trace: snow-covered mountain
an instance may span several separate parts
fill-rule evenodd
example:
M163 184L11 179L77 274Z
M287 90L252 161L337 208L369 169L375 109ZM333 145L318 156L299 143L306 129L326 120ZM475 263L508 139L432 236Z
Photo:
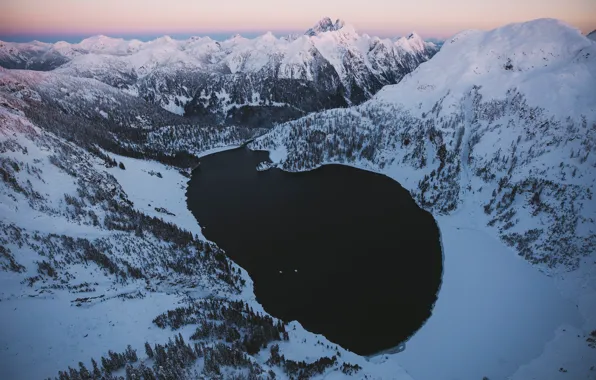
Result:
M582 358L574 362L574 378L589 378L594 375L587 363L596 361L596 353L585 345L596 326L596 204L594 197L596 190L596 44L575 29L556 20L542 19L525 23L508 25L488 32L465 31L446 41L441 51L402 80L399 84L385 87L369 101L357 107L325 111L280 125L251 144L252 148L270 151L274 165L289 171L309 170L325 163L343 163L386 174L407 188L420 205L438 217L443 236L455 236L460 230L492 236L542 271L553 276L561 292L571 299L584 318L575 341L569 337L569 346L558 347L569 328L559 329L562 335L530 366L517 374L516 378L557 378L558 366L549 373L549 361L561 360L561 374L572 364L551 352L582 352ZM458 330L451 315L438 313L436 307L430 322L458 332L453 338L459 354L472 362L485 359L472 344L466 346L467 334L482 322L475 320ZM442 374L429 372L428 365L404 365L415 378L418 372L424 378L439 378ZM445 247L445 276L449 274L449 262L467 247L462 244L459 251ZM466 289L456 277L445 277L443 287ZM431 355L432 338L420 346L420 355ZM431 330L439 342L450 340L444 330ZM509 271L503 271L503 278L487 288L500 287L500 281L513 281ZM437 348L436 358L443 363L444 351ZM511 317L500 308L494 312L506 319ZM465 276L467 265L463 260L459 272ZM508 329L526 332L526 326ZM499 379L511 375L501 371ZM476 237L461 234L472 242ZM482 339L493 342L489 333ZM439 302L447 297L439 293ZM462 374L454 370L453 378ZM494 335L494 341L504 342Z
M587 38L591 39L592 40L596 41L596 30L593 31L587 34Z
M0 91L20 100L23 105L22 112L37 126L88 149L100 148L138 158L151 158L165 163L191 167L197 160L192 155L214 147L225 146L243 141L264 132L263 128L226 127L192 123L186 118L169 112L157 106L94 79L74 77L53 72L45 72L26 70L8 70L0 68Z
M18 68L36 70L51 70L69 61L72 57L78 53L74 51L68 43L60 42L52 44L35 41L28 43L15 43L0 41L0 66L10 69L14 69Z
M373 99L356 108L327 111L281 125L254 143L254 147L282 149L284 153L278 164L286 170L300 170L339 160L357 162L384 171L412 171L407 180L399 178L400 183L408 183L420 205L440 213L451 213L473 194L478 198L478 206L505 240L520 250L529 260L554 265L561 263L576 266L579 259L596 247L596 231L593 223L595 208L592 200L596 162L593 151L596 144L596 45L575 30L553 20L539 20L534 22L510 25L487 33L472 31L463 32L450 39L432 60L422 65L396 85L383 88Z
M326 17L304 35L291 38L278 38L269 33L253 39L247 39L238 35L221 42L207 38L192 37L186 40L175 40L166 36L148 42L130 41L102 36L88 38L77 44L61 42L54 44L32 43L28 44L0 43L0 65L9 68L52 70L66 75L93 78L155 103L172 112L212 119L220 123L269 124L273 122L297 117L313 111L359 103L368 99L385 85L399 82L403 76L431 57L438 50L434 44L425 42L416 34L394 41L357 33L353 27L338 19L334 24Z

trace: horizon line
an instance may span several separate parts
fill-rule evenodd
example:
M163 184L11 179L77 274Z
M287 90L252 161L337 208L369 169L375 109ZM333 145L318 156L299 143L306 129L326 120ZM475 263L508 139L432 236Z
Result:
M195 30L183 30L157 30L121 31L98 31L94 32L84 31L48 31L16 32L0 31L0 40L6 42L20 43L35 42L54 43L62 41L72 43L80 42L86 39L99 36L103 36L116 39L131 40L137 39L145 42L162 37L169 37L176 40L182 40L194 37L208 37L219 41L231 38L237 35L247 38L255 38L270 33L279 38L294 35L304 35L308 29L299 31L295 29L245 29L233 30L229 29ZM543 19L552 19L557 20L577 29L584 35L591 34L591 30L584 31L579 27L560 19L545 17L522 21L516 21L489 28L463 28L455 32L438 31L432 32L420 32L415 29L402 33L387 30L363 28L362 30L353 26L357 33L382 38L397 38L404 37L412 33L418 34L425 40L443 41L467 30L476 30L487 31L507 25L528 22ZM354 24L345 23L349 26Z
M279 38L295 35L301 36L305 35L305 31L287 30L253 30L227 31L193 31L159 32L161 31L136 33L134 32L107 32L88 33L90 32L78 33L74 32L70 33L16 33L6 34L0 32L0 40L6 42L24 43L37 41L38 42L53 43L62 41L71 43L74 41L80 42L86 39L101 36L115 39L148 41L162 37L169 37L175 40L182 40L194 37L211 38L215 40L223 40L232 38L237 35L247 38L254 38L270 33ZM412 33L420 34L423 39L445 40L451 36L441 36L440 33L435 34L421 33L415 30L405 33L393 33L385 31L356 31L360 34L365 34L372 37L387 38L396 38L405 37Z

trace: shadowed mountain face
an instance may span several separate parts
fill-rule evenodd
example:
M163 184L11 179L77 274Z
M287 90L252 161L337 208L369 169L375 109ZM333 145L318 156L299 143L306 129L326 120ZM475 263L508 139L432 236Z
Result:
M24 43L0 42L0 66L11 69L25 69L55 72L72 76L93 78L160 106L173 113L215 123L254 126L267 126L299 117L311 112L357 104L367 100L385 85L397 83L420 64L431 58L438 50L435 44L425 42L415 34L397 39L383 39L357 33L353 27L340 20L333 22L325 17L303 35L278 38L269 33L253 39L247 39L237 35L225 41L194 37L184 40L175 40L166 36L148 42L118 39L102 36L91 37L76 44L61 42L51 44L38 42Z

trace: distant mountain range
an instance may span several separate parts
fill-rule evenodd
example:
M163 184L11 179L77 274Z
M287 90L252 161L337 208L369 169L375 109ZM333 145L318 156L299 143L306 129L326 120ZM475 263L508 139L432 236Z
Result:
M357 33L354 27L340 20L334 22L325 17L303 35L278 38L269 33L249 40L239 35L220 42L207 37L194 37L184 40L175 40L166 36L147 42L95 36L74 44L63 42L51 43L16 43L0 42L0 66L11 69L23 69L49 71L66 75L95 79L156 104L176 114L196 117L213 123L264 126L305 115L310 112L358 104L369 99L385 85L397 83L420 64L431 58L438 50L437 44L425 41L414 32L407 37L387 39Z

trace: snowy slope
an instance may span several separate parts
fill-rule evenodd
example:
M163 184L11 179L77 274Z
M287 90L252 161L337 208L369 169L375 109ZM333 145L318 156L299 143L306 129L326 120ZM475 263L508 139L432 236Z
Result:
M592 91L594 58L590 56L595 47L577 31L555 20L544 19L528 23L509 25L489 32L471 31L463 32L446 41L441 51L430 64L423 65L398 86L389 86L378 94L374 101L402 105L411 111L417 107L421 111L413 115L418 116L433 106L439 99L443 99L440 116L451 114L459 105L460 98L474 85L483 86L478 92L486 99L505 99L507 91L514 88L525 96L530 106L545 108L555 115L573 115L585 112L594 113L596 93ZM436 68L442 68L438 74ZM449 90L449 96L443 97Z
M238 144L256 135L263 134L263 129L251 128L200 125L94 79L74 77L52 72L44 72L28 70L8 70L0 68L0 92L4 92L25 102L22 111L38 126L85 147L100 147L123 154L154 159L176 165L172 160L179 152L183 155L199 153L210 148ZM194 166L192 162L178 162L177 166L186 168Z
M163 122L176 123L181 123L183 119L155 107L138 98L125 93L97 80L60 74L56 72L46 72L27 70L8 70L0 68L0 90L10 93L19 98L36 103L37 107L49 106L70 115L83 116L90 119L97 118L103 118L117 124L126 124L131 127L149 128L158 126ZM160 123L158 119L164 120Z
M466 357L471 363L483 363L486 376L545 379L594 377L590 363L596 362L596 353L587 340L596 326L596 203L593 198L596 182L596 45L577 30L556 20L544 19L501 27L491 31L465 31L446 41L440 52L395 85L385 87L365 104L346 110L329 110L281 125L253 143L251 148L269 150L273 163L284 170L305 171L326 163L342 163L389 175L409 190L420 206L436 214L443 236L446 273L437 305L427 325L409 342L413 349L387 358L401 364L416 378L474 378L481 375L470 365L463 365L452 357L443 367L431 368L422 360L445 360L445 351L457 349L458 357ZM490 256L516 253L550 278L536 274L517 272L515 260L492 266L505 266L501 276L484 275L482 285L490 289L478 294L469 287L478 287L467 264L477 258L461 259L461 250L471 248L473 243L487 255L485 263L501 259ZM485 295L502 304L497 313L510 324L490 332L486 328L496 313L483 315ZM511 314L528 306L527 315L550 315L538 334L532 321ZM471 319L455 319L462 312L456 305L464 300L468 300ZM528 298L536 301L536 294L545 294L542 306L521 300L532 288L538 291ZM514 273L518 273L520 292L502 288L502 281L518 282ZM474 340L481 330L486 346ZM527 338L527 346L516 343ZM483 244L477 239L486 233ZM559 309L564 315L554 316Z
M227 259L215 245L204 241L200 228L186 207L185 195L187 179L173 168L154 162L107 154L123 167L111 166L106 160L33 125L22 110L27 107L25 101L9 93L0 91L0 290L0 313L11 328L0 331L0 372L9 379L48 378L71 368L92 370L91 357L99 364L99 371L104 371L101 356L107 358L109 350L125 352L129 344L136 353L126 373L154 368L154 372L179 378L216 377L218 373L272 378L290 378L308 370L312 377L334 379L348 376L411 380L399 366L372 363L329 342L324 337L307 333L297 322L284 326L288 337L276 336L266 341L267 348L250 353L209 332L192 348L197 339L191 337L205 319L221 321L230 328L241 325L239 343L243 335L252 336L270 323L252 292L252 282L245 272ZM173 350L179 333L191 346L186 362L169 363L160 370L159 357L149 358L143 344L166 344L171 338ZM166 315L203 305L173 330ZM285 358L280 362L269 362L271 347L277 344ZM234 308L233 300L243 302L240 316L225 313L226 307ZM241 319L256 313L260 315L262 325L251 325L251 319ZM215 314L203 314L204 307L216 305ZM124 377L124 368L109 370ZM303 371L297 367L301 361L309 363Z
M71 379L93 370L92 357L98 364L98 376L139 376L143 373L181 379L244 376L266 379L305 376L316 378L338 379L346 377L411 380L404 370L392 363L376 364L336 346L321 336L309 333L295 322L283 326L266 315L252 293L252 283L246 272L228 260L218 247L204 240L199 226L185 204L186 179L177 169L152 161L119 156L108 152L92 153L35 125L24 112L29 106L22 92L7 91L8 85L0 90L0 314L10 328L0 331L0 372L4 378L17 380L58 376L58 371L68 371ZM212 153L222 140L215 138L195 146ZM146 353L145 341L153 347L155 357ZM225 332L210 326L226 326ZM277 346L282 357L273 355Z
M65 42L58 42L54 44L43 43L38 41L27 43L13 43L0 41L0 66L11 69L16 68L38 70L51 70L67 62L82 52L78 51L72 45Z
M80 50L101 54L103 53L117 55L126 55L138 51L144 43L136 39L130 40L126 40L119 38L112 38L102 35L98 35L83 40L79 43L74 45L75 48Z
M329 26L330 20L324 19L303 36L292 38L277 38L270 33L251 39L235 36L220 43L209 38L192 37L186 40L175 40L166 36L147 42L118 39L102 36L91 37L76 44L61 42L53 45L40 43L20 44L0 42L0 67L53 70L64 75L93 78L160 105L171 112L199 117L211 117L221 123L242 120L257 124L263 119L269 123L301 116L309 112L361 102L368 99L384 85L395 83L421 63L429 59L437 50L436 46L417 37L393 41L359 34L350 26L339 20ZM248 110L241 107L254 108L261 111Z
M596 41L596 30L593 31L587 34L587 38L591 39L592 40Z

